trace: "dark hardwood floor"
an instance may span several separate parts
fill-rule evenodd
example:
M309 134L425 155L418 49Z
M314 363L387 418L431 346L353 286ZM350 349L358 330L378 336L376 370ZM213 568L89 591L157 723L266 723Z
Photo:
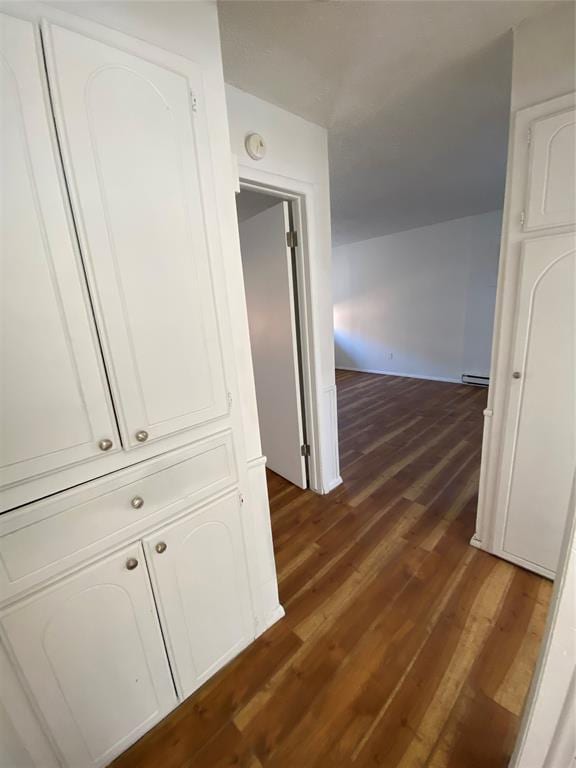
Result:
M503 768L510 757L544 626L552 586L546 580L468 546L474 527L485 390L450 384L356 373L337 372L342 485L325 498L297 488L270 472L269 487L280 594L287 615L113 764L117 768L330 768L334 766L425 768Z

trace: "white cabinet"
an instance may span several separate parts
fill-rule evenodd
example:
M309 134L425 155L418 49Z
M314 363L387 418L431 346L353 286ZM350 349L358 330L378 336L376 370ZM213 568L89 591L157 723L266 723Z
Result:
M502 479L498 533L503 551L528 567L553 576L556 569L568 511L573 472L576 465L576 237L572 234L542 237L525 241L522 249L515 336L512 357L512 367L502 466L509 469Z
M49 78L71 195L124 443L130 449L225 414L228 407L209 255L210 240L206 215L210 201L209 146L200 110L195 113L194 99L202 93L200 73L193 83L186 74L163 67L132 54L57 26L44 26Z
M576 223L576 109L572 108L560 112L545 116L533 121L530 126L530 153L528 165L528 176L527 196L524 225L525 230L541 229L554 226L572 225Z
M137 55L142 47L133 40L132 52L47 22L41 31L30 22L2 15L1 69L2 201L2 368L0 376L0 419L2 508L9 509L87 481L190 442L199 428L205 437L213 421L230 416L221 325L226 310L222 285L218 292L213 274L219 269L220 245L201 69L174 56L164 67L162 53Z
M60 583L6 610L1 617L2 628L40 712L67 765L73 768L105 765L174 707L176 698L141 547L132 545Z
M1 307L0 442L1 462L0 485L10 484L73 464L104 457L99 441L110 440L110 453L120 449L109 395L83 280L81 264L73 244L73 227L65 206L63 184L58 166L46 89L42 79L43 66L38 31L28 22L0 14L1 39L0 74L1 199Z
M497 555L552 579L555 575L569 507L570 492L576 460L576 279L575 184L576 94L568 94L518 111L514 116L508 172L503 234L498 285L495 337L482 455L477 534L472 542Z
M186 697L243 648L253 637L250 598L240 511L241 505L238 495L234 493L225 497L156 533L145 540L146 557L150 566L166 640L177 685L182 696Z

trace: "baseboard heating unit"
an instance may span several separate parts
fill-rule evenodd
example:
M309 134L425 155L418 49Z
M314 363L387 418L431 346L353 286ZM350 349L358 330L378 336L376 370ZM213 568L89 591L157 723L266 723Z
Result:
M462 374L461 380L463 384L478 386L483 386L487 387L489 384L489 376L480 376L472 374Z

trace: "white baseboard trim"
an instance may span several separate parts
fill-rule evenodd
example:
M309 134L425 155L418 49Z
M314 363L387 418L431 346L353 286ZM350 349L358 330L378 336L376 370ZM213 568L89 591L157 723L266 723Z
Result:
M340 365L336 365L336 370L342 370L367 373L380 375L384 375L423 380L437 381L441 382L462 384L461 378L447 377L443 377L400 372L394 371L359 368L344 366Z
M263 625L259 628L257 637L259 636L280 620L285 616L285 610L281 604L278 604L277 608L269 615Z
M335 478L329 483L324 491L324 494L327 494L343 483L342 476L338 476Z

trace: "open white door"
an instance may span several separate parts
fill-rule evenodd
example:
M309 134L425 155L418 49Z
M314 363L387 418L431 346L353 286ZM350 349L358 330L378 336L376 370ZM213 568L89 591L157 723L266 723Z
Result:
M240 237L259 419L263 453L268 459L267 464L270 469L301 488L307 488L305 458L301 455L304 440L299 371L296 318L292 269L292 252L287 246L286 234L289 230L289 203L280 202L239 224Z

